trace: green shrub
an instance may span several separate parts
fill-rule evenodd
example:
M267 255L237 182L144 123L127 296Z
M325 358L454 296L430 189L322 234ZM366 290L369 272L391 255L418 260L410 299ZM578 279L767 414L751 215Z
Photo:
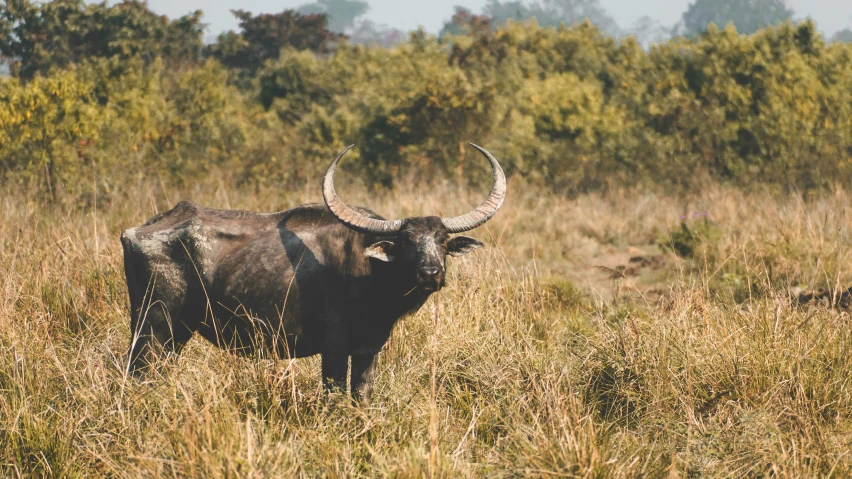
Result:
M706 216L701 219L688 224L685 218L682 221L679 229L672 231L666 236L659 239L658 244L663 251L668 251L673 252L679 256L685 258L693 258L699 255L703 248L709 244L711 245L719 240L721 236L721 231Z
M54 196L59 185L86 174L83 169L87 155L87 147L96 142L99 130L98 105L93 100L93 84L82 79L73 71L66 71L47 77L38 76L26 85L13 78L0 78L0 102L4 107L0 109L0 166L8 181L34 181Z

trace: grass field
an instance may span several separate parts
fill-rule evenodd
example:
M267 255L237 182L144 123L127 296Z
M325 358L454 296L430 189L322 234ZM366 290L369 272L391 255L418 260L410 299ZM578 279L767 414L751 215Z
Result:
M320 199L319 181L298 191L239 190L214 181L178 192L160 184L119 191L110 196L49 206L8 190L0 193L0 477L787 477L850 476L852 472L852 331L841 293L852 284L851 194L840 192L814 197L749 193L716 186L690 198L619 192L568 199L510 181L508 202L493 221L473 233L489 247L451 263L449 285L416 315L400 322L381 357L372 408L360 410L343 397L326 397L320 390L318 357L289 362L237 358L194 338L183 356L146 382L131 381L121 373L129 338L128 306L118 233L185 199L216 207L273 211ZM378 194L342 187L338 190L348 203L365 205L389 217L462 213L486 195L487 186L464 188L447 185L425 189L409 187ZM430 379L433 361L436 366L437 455L430 460ZM821 290L821 300L801 305L794 289ZM432 320L437 301L440 310L437 334Z

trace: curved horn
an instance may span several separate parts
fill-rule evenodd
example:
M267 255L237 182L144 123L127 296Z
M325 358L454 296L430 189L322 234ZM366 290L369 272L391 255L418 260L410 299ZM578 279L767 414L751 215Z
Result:
M345 149L333 160L326 173L323 182L323 196L325 203L334 216L340 221L348 227L360 232L370 234L388 235L393 234L399 231L402 225L402 221L388 221L372 218L364 215L353 209L344 203L337 195L334 186L334 175L337 164L340 160L354 145L351 145Z
M493 185L490 193L487 199L476 208L464 215L446 219L441 219L444 225L450 233L459 233L471 230L487 222L498 210L502 204L506 194L507 186L505 174L496 159L489 152L477 145L470 143L469 144L483 154L491 164L493 175Z

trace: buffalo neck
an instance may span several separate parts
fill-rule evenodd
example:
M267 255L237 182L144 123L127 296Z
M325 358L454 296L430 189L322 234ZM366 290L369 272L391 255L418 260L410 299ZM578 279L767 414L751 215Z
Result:
M387 306L387 313L396 318L404 314L416 312L426 301L432 293L419 287L417 281L411 277L411 273L396 263L383 263L372 259L373 265L372 271L378 287L377 292L379 296L378 300Z

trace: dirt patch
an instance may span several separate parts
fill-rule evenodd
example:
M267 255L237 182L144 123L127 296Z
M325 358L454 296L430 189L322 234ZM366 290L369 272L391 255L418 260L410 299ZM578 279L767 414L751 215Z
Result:
M804 305L810 304L820 307L836 309L848 311L852 308L852 288L842 291L831 292L822 288L808 290L804 290L800 288L795 288L791 291L793 296L799 304Z
M660 254L653 256L632 256L629 260L630 267L628 269L636 271L640 268L650 268L653 270L659 270L666 267L668 263L667 256L662 254Z
M551 271L557 275L567 279L601 299L623 298L627 296L639 298L654 302L667 295L672 278L669 273L682 261L674 255L661 252L657 246L651 245L615 247L602 248L593 256L569 265L562 265L561 271Z

